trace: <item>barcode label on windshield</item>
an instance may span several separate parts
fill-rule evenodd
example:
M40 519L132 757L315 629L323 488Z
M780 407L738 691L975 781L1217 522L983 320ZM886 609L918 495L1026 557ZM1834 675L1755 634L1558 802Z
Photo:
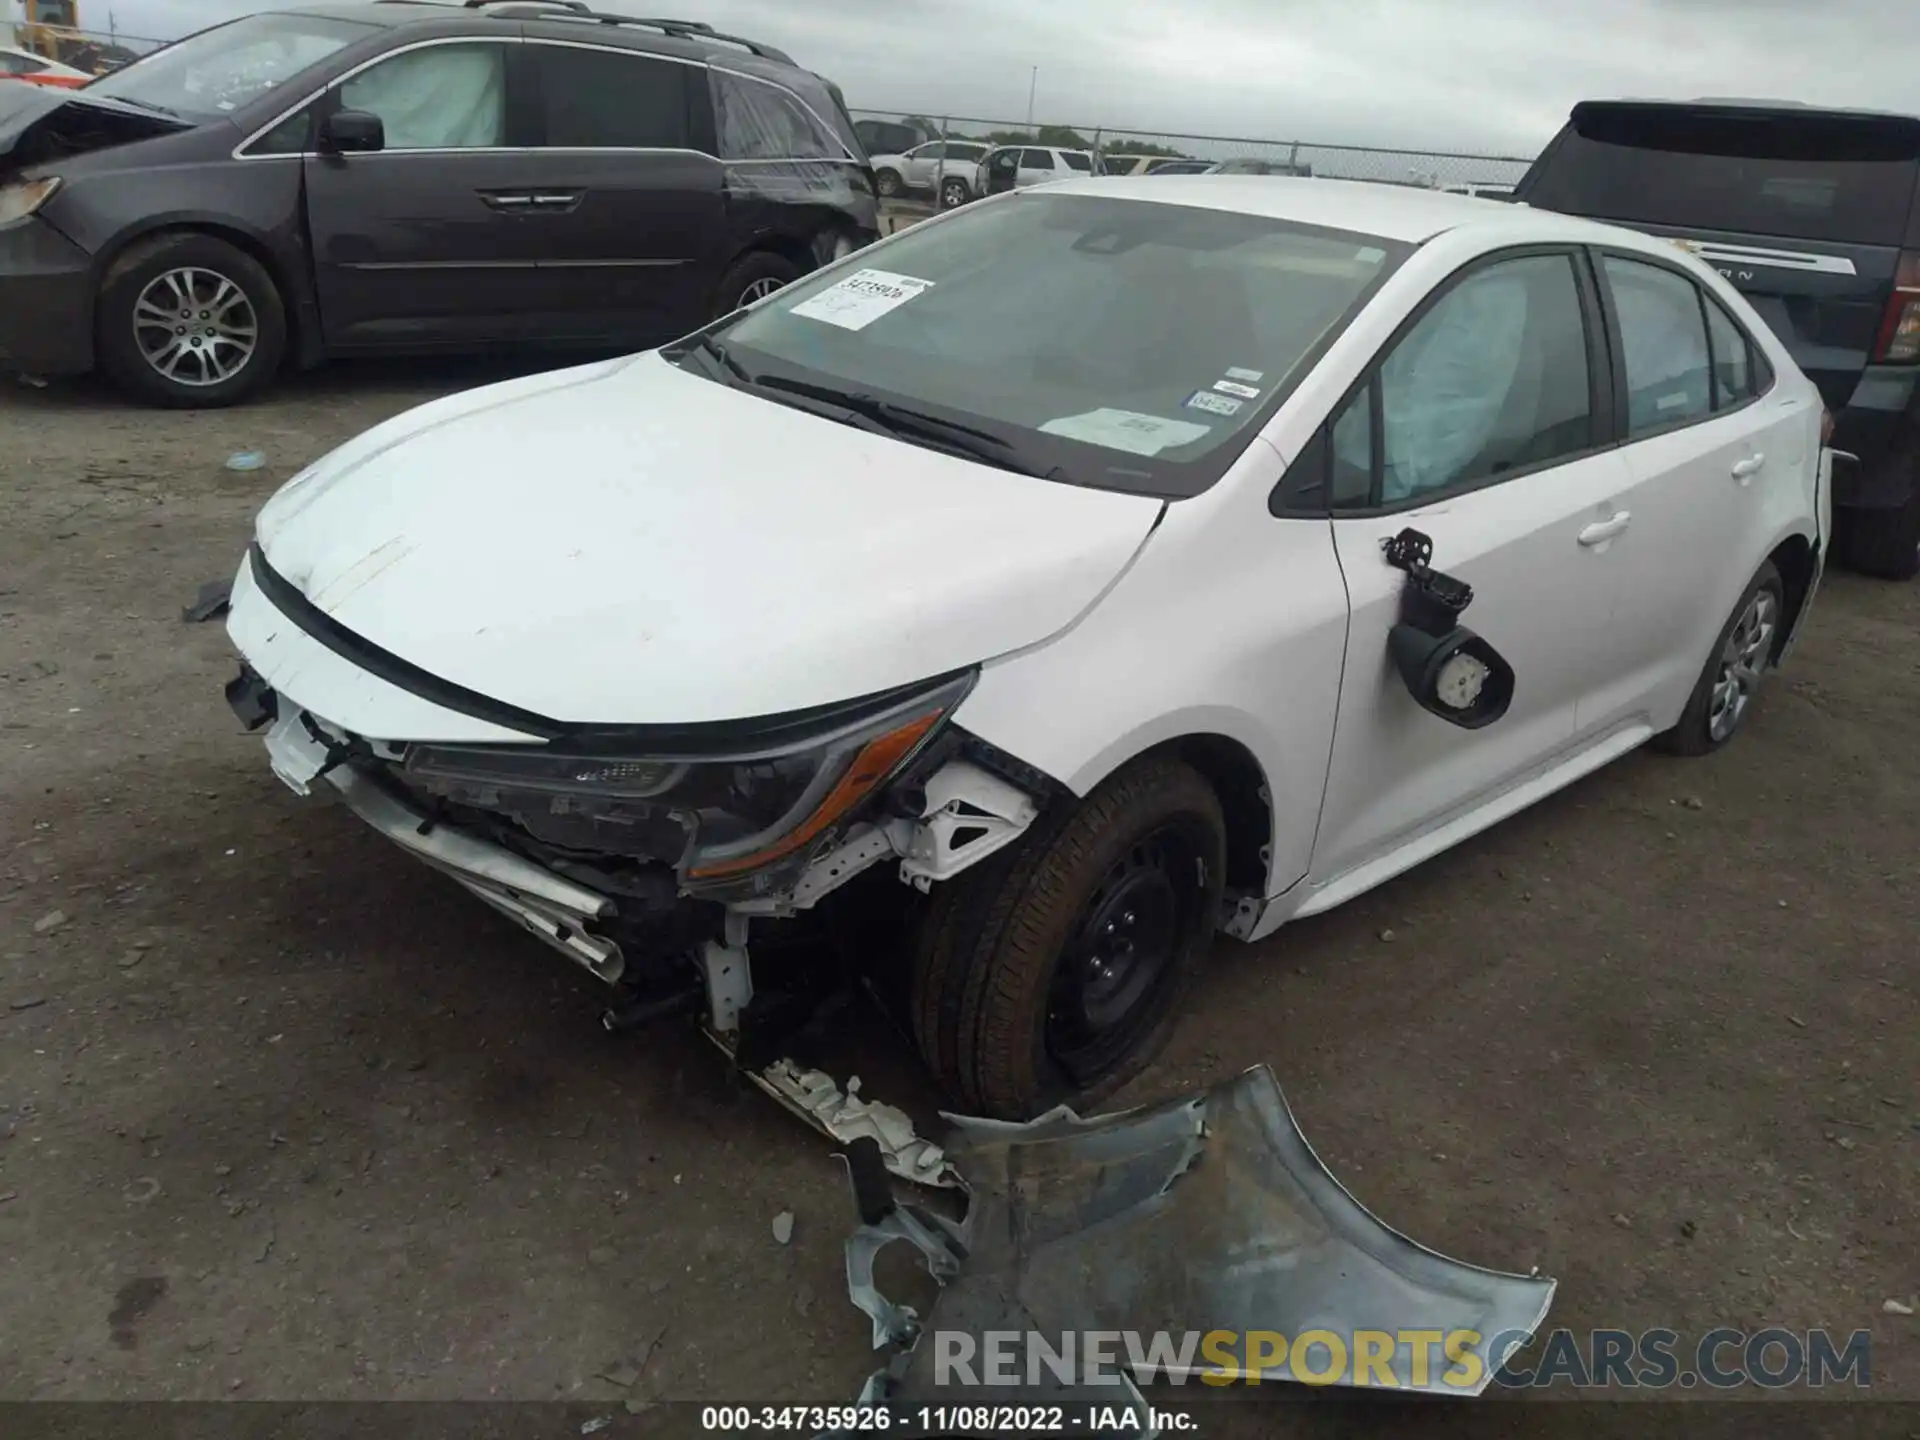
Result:
M935 282L877 269L863 269L793 307L791 315L815 320L857 332L932 287Z

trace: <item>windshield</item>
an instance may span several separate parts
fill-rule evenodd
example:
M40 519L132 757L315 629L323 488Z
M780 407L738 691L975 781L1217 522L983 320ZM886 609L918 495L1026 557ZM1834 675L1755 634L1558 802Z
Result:
M312 67L344 47L374 32L374 27L332 18L282 13L256 14L192 35L98 79L86 88L88 93L197 122L223 118Z
M1010 196L911 230L872 254L872 264L793 284L718 333L725 350L748 373L881 400L984 432L1026 470L1096 487L1176 496L1196 494L1218 479L1322 346L1338 333L1410 248L1396 242L1244 214L1129 199L1040 192Z

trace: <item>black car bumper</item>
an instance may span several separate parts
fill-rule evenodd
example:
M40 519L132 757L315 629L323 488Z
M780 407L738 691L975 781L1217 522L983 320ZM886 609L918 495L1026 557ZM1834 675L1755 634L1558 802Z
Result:
M1834 449L1859 459L1836 461L1833 476L1833 504L1843 508L1890 509L1902 507L1920 480L1920 366L1869 366L1862 374L1846 406L1835 413Z
M93 360L91 259L85 251L37 217L0 227L0 367L37 375L77 374L92 369Z

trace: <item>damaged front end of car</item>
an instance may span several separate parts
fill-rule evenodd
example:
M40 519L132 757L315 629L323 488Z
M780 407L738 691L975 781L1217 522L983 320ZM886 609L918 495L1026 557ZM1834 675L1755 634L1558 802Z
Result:
M579 963L615 991L603 1023L621 1030L673 1013L698 1009L711 1036L757 1073L781 1058L778 1033L820 995L758 993L746 942L751 921L798 919L859 876L891 860L904 884L925 890L1015 841L1032 824L1053 782L948 723L976 678L971 670L862 700L761 720L681 727L574 727L542 744L396 743L357 736L291 702L245 665L227 691L230 707L249 729L263 728L273 770L299 794L323 777L364 821ZM802 1091L779 1097L817 1124Z

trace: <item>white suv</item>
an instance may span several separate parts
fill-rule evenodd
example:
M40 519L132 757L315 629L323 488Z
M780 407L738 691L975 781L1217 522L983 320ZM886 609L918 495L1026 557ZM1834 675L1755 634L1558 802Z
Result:
M1025 145L1008 145L991 150L980 162L975 183L975 194L993 194L1059 180L1085 177L1096 173L1095 156L1087 151Z
M988 143L957 140L934 140L900 154L878 156L871 159L880 196L886 199L913 192L937 193L945 207L962 204L973 197L978 164L992 148Z
M325 780L364 820L616 988L616 1024L693 1008L744 1068L767 1075L806 997L866 988L897 1015L949 1097L973 1113L1009 1117L1100 1099L1152 1058L1221 933L1248 942L1355 897L1649 741L1694 756L1729 742L1808 613L1828 539L1830 453L1820 395L1752 306L1708 265L1663 240L1570 217L1395 186L1266 177L1176 176L1154 184L1099 178L1009 195L937 217L799 281L670 348L469 390L389 420L304 470L265 506L234 586L229 631L245 662L227 697L294 790Z

